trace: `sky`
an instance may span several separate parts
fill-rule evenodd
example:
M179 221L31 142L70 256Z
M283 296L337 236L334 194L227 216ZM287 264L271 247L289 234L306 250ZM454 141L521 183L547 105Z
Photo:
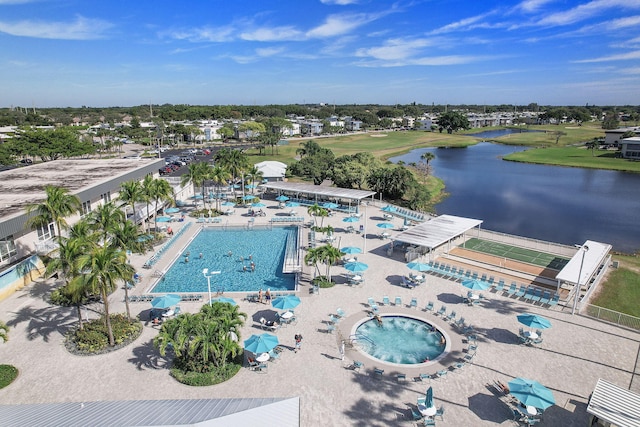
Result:
M519 1L467 0L223 0L135 0L0 0L0 107L132 106L145 104L246 105L322 103L335 104L443 104L640 105L640 0L525 0Z

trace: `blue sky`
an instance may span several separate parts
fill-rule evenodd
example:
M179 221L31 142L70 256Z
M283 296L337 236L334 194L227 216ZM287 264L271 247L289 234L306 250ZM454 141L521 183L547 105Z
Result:
M531 0L515 1L401 0L396 2L375 0L207 0L193 1L137 0L0 0L0 106L125 106L149 103L196 104L373 103L476 104L607 105L640 104L640 0Z

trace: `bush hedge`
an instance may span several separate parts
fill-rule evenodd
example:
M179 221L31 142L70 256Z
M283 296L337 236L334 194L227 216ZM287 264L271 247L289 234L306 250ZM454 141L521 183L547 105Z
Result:
M16 378L19 372L17 368L11 365L0 365L0 389L4 388L13 382Z
M120 348L125 346L136 339L142 332L142 324L137 320L129 320L125 314L118 313L110 316L111 320L112 331L114 336L115 346L109 348L108 335L104 317L92 320L83 324L83 329L76 328L67 334L67 347L73 354L89 355L106 353Z

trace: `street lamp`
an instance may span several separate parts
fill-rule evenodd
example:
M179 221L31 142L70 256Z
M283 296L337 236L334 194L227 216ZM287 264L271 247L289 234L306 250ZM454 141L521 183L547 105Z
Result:
M211 277L214 275L220 274L222 272L220 271L212 271L209 275L209 271L208 268L204 268L202 272L204 276L207 280L208 286L208 290L209 304L210 306L212 305L211 298L212 300L211 289Z
M579 270L578 279L576 285L573 308L572 309L572 314L573 316L576 310L578 300L580 296L581 290L581 283L580 283L585 256L589 249L588 245L584 245L580 247L583 249L581 262Z

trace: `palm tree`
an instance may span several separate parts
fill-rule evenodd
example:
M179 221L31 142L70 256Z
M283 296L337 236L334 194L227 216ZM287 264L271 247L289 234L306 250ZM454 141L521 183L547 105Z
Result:
M215 160L221 167L225 167L232 175L234 184L238 176L242 176L243 195L244 197L244 172L247 168L249 164L248 158L245 153L239 150L223 149L216 153Z
M46 199L42 203L28 205L26 209L28 214L36 214L28 220L28 225L35 228L40 227L48 227L51 222L55 223L57 236L61 236L62 230L68 228L65 218L75 213L80 211L81 205L80 199L77 196L69 194L67 189L50 185L45 186Z
M149 190L149 195L154 202L154 210L156 213L154 216L154 227L157 231L157 213L159 209L158 205L160 201L172 203L172 199L173 191L171 186L166 180L162 179L156 179L152 181Z
M420 157L421 159L425 161L428 166L429 164L429 162L435 158L435 155L431 152L424 152Z
M78 270L82 272L78 279L84 281L83 286L87 286L93 292L100 293L104 307L105 315L105 325L107 329L110 347L115 345L115 343L110 318L108 297L111 292L117 287L119 282L125 283L133 279L134 268L126 262L126 252L111 246L96 246L91 252L84 254L78 258Z
M217 195L220 194L222 185L227 183L232 176L230 172L225 168L217 165L210 169L209 178L215 185L216 193L216 209L220 209L219 202L220 204L220 199Z
M317 248L312 248L308 250L304 258L304 261L307 265L314 264L317 274L320 275L319 263L322 262L322 254L321 247L315 247Z
M321 251L320 256L322 260L326 265L327 269L326 272L326 276L329 281L331 281L331 276L330 272L331 266L341 259L343 253L339 249L335 247L328 243L327 245L320 247Z
M114 203L110 202L98 206L88 217L88 223L91 229L98 233L99 237L99 245L104 246L110 244L111 236L116 228L125 221L125 215L122 210L116 207Z
M142 200L146 205L146 221L145 219L146 227L145 229L148 234L149 230L150 213L149 206L152 199L151 193L152 191L152 187L154 179L152 175L146 175L142 183L142 190L143 194L142 196Z
M306 210L309 215L314 217L314 223L316 227L318 227L317 220L318 218L322 218L320 227L322 227L323 222L325 217L328 217L328 210L320 206L316 203L315 204L311 206Z
M8 337L9 327L2 321L0 321L0 338L3 342L7 342L9 338Z
M133 180L122 183L121 186L118 198L120 200L126 205L130 206L132 213L132 220L135 224L136 221L135 216L135 203L144 201L144 190L140 181Z
M188 168L188 172L182 176L181 181L181 186L192 185L194 194L196 193L196 186L204 186L204 182L210 172L210 167L207 163L203 162L199 162L190 164ZM202 195L204 199L204 188L202 188Z
M252 191L252 195L255 191L255 182L257 181L261 182L263 178L263 172L259 169L257 167L253 166L254 167L250 167L247 171L247 176L250 180L250 181L253 186Z

